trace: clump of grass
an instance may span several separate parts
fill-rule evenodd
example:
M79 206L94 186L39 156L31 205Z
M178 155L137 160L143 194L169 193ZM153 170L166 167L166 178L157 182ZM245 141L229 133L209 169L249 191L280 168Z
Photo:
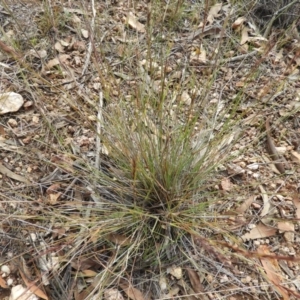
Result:
M175 92L172 85L165 84L166 66L162 58L170 49L161 49L162 57L154 57L151 53L145 56L163 61L160 66L162 71L160 84L155 88L150 87L141 74L138 91L130 98L120 96L115 106L112 99L106 99L111 103L104 113L103 129L101 135L102 143L108 151L108 159L103 159L101 169L93 171L90 180L94 193L99 196L99 201L93 209L93 216L97 221L93 223L92 231L102 240L100 248L108 242L114 242L120 247L114 257L114 264L101 272L100 276L106 283L115 282L123 278L138 283L141 278L148 283L142 289L149 293L150 271L159 274L171 265L197 264L191 257L192 246L190 244L193 238L199 236L200 243L208 252L212 252L224 262L224 257L216 244L212 245L201 233L215 230L223 232L219 225L211 221L214 217L209 214L208 208L218 200L217 191L214 187L217 168L229 159L231 148L237 136L232 135L238 123L238 119L231 119L239 106L239 96L223 113L218 112L218 106L207 108L206 93L199 94L187 105L182 103L177 96L175 101L173 94L181 95L186 87L178 87ZM103 292L103 281L98 287L98 296ZM189 82L195 89L193 74ZM223 124L222 129L216 130L221 119ZM211 75L205 83L209 90ZM147 51L151 51L154 42L152 41ZM154 72L150 65L148 73ZM231 138L233 142L225 143ZM158 293L154 298L161 297ZM159 291L159 285L154 290ZM114 246L110 246L113 253Z
M137 280L138 276L145 278L147 272L155 270L164 269L171 264L182 265L190 255L185 248L185 243L203 230L212 230L216 224L208 222L207 208L217 200L216 195L212 187L215 183L213 179L217 167L229 157L225 154L221 155L218 145L222 143L224 136L218 134L214 137L204 136L198 141L198 145L193 145L196 117L185 124L176 124L178 120L169 120L166 116L166 108L161 108L163 112L156 111L158 116L155 127L149 126L150 119L148 109L142 108L132 114L133 107L127 108L120 103L114 113L106 116L105 121L105 132L103 140L109 151L109 163L105 171L96 172L92 173L101 188L94 187L94 191L99 194L101 200L94 209L94 213L99 223L95 223L93 231L97 232L99 237L120 238L121 250L115 258L114 272L102 271L115 280L122 275L121 270L126 265L126 272L133 272L133 280ZM144 99L148 105L152 99ZM211 249L207 240L208 249Z

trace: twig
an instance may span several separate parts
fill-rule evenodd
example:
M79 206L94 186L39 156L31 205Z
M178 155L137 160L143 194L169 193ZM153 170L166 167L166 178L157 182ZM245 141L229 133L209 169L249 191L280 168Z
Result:
M215 60L207 61L207 64L211 65L215 65L217 62L222 64L226 64L232 62L240 61L248 58L253 56L257 54L258 52L257 50L253 50L253 51L248 53L232 57L231 58L221 59L217 61Z
M92 18L90 26L90 37L87 54L83 69L81 74L84 75L89 65L91 57L93 46L92 41L94 37L94 32L95 22L96 12L95 7L94 0L91 0L92 6Z
M102 90L100 90L99 95L99 104L97 117L97 121L96 140L96 155L95 168L98 169L100 168L100 164L101 148L101 127L103 123L103 117L102 113L103 103L103 94Z
M92 50L92 44L94 28L96 12L95 9L95 5L94 0L91 0L92 8L92 13L91 28L90 39L87 56L85 61L84 68L83 67L82 75L84 75L88 67L90 61ZM84 234L84 233L89 230L86 227L82 226L79 233L75 243L76 247L75 245L76 249L82 242ZM90 218L91 211L93 204L91 203L89 203L86 208L84 215L84 217L86 220ZM97 128L98 130L98 125L99 121L97 124ZM97 157L96 159L96 165L97 163ZM99 115L99 110L98 113Z

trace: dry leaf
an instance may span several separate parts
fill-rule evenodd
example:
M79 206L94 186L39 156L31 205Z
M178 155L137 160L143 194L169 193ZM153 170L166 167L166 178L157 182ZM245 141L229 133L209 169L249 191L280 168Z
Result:
M229 163L227 166L227 171L229 175L235 175L244 174L245 172L245 170L241 167L238 165L233 163Z
M59 58L56 58L49 60L47 64L45 65L45 69L48 70L52 69L53 67L60 64L59 60L57 59Z
M232 184L229 178L223 178L221 181L221 187L223 191L230 191L232 187Z
M191 285L187 283L182 279L181 279L176 283L181 287L180 289L182 293L184 293L185 296L184 299L189 300L194 300L201 299L205 300L207 299L206 296L200 295L197 297L193 295L194 293L193 289L189 286ZM169 299L168 297L167 299Z
M269 212L271 208L271 204L269 200L269 198L266 191L264 189L260 184L259 187L259 188L261 192L261 194L263 201L264 206L260 214L261 217L266 216Z
M250 231L251 232L245 234L242 236L241 237L244 241L257 239L262 238L264 238L276 235L277 231L277 229L272 227L267 226L262 223L260 223L255 227Z
M181 102L182 103L186 105L190 105L192 102L192 100L188 93L189 92L183 91L180 98Z
M130 238L127 237L123 235L117 234L112 234L112 233L107 236L107 238L108 240L118 245L125 246L130 244Z
M204 48L202 44L201 47L201 48L191 52L190 58L190 62L194 62L203 63L205 64L207 62L206 53L205 49Z
M239 17L232 25L232 29L236 29L243 25L247 19L244 17Z
M83 37L83 38L87 39L89 36L89 31L84 29L81 29L81 33Z
M145 26L137 20L133 13L131 12L129 12L126 19L126 23L131 27L134 29L135 29L139 32L144 33L145 31Z
M4 127L5 126L0 125L0 136L5 137L6 135L6 131ZM9 124L9 119L8 122Z
M82 259L71 261L71 267L79 271L80 270L84 270L88 269L92 267L97 268L101 267L103 265L100 265L98 261L92 258L83 259L85 258L83 257Z
M283 222L278 222L278 229L281 231L287 231L294 232L295 230L294 224L292 222L286 221L281 221Z
M82 271L83 278L84 277L95 277L98 273L92 270L86 270Z
M38 281L37 280L33 282L29 282L26 277L20 269L19 271L24 282L27 287L32 293L41 298L45 300L47 300L49 299L45 293L37 286L34 284Z
M23 97L19 94L12 92L8 92L6 93L1 93L0 96L0 115L7 114L5 113L15 112L19 110L22 106L24 102Z
M168 284L167 285L167 280L165 276L161 276L159 281L160 289L163 291L167 290Z
M119 284L122 289L130 299L135 300L145 300L145 299L142 293L138 289L134 288L131 284L124 280L122 280Z
M285 300L289 300L290 298L287 292L280 284L282 283L281 280L282 278L280 274L279 276L280 270L280 268L276 259L261 257L260 260L263 266L267 276L270 282L274 284L277 291L283 298ZM258 248L258 253L263 255L265 254L270 255L271 253L269 250L267 245L260 245Z
M0 276L0 287L4 289L7 289L8 287L5 280L1 277L3 276Z
M243 214L250 206L256 198L258 196L251 196L243 202L238 208L237 206L236 212L239 214Z
M111 288L104 291L104 299L107 300L124 300L124 299L121 293L116 289Z
M261 36L256 36L254 37L250 37L248 38L248 42L252 45L256 47L261 47L267 43L268 41L267 39Z
M51 157L51 162L58 166L63 170L68 173L74 173L75 169L74 168L74 162L70 156L61 154L62 155L55 155Z
M62 62L62 64L66 64L67 62L71 57L67 54L60 54L59 57L54 58L49 61L48 62L45 66L45 70L50 70L55 66L60 65Z
M41 59L46 57L47 55L47 51L45 50L38 50L32 49L28 51L28 55L31 55L37 58Z
M58 192L61 187L60 183L57 183L53 184L49 187L48 188L46 191L47 194L56 193Z
M62 42L57 41L54 46L55 50L56 50L60 53L64 53L65 52L64 48L61 43Z
M71 8L63 7L63 11L68 14L75 13L79 15L84 15L85 13L86 12L80 9L75 8Z
M300 221L300 200L297 194L294 194L292 198L293 203L296 209L296 217L298 220L298 224Z
M179 267L177 267L173 266L167 269L167 273L171 274L173 276L178 280L182 278L182 269Z
M71 59L71 56L67 54L59 54L58 59L61 64L67 64L69 59Z
M62 194L63 193L58 192L60 193L56 193L54 194L52 193L48 195L48 202L50 205L54 205L57 204L58 201Z
M80 41L73 43L73 50L75 50L79 52L79 53L83 53L85 50L85 46L84 42ZM80 56L76 55L73 58L73 60L77 66L80 66L82 62L82 60Z
M219 17L219 13L222 7L222 3L218 3L214 5L210 8L207 18L207 22L210 26L211 25L216 17Z
M18 53L12 48L4 43L5 42L0 41L0 48L1 50L15 59L19 59L23 56L19 53Z
M199 293L199 294L204 292L204 288L201 283L200 280L199 276L196 271L190 268L188 268L186 269L191 283L193 289L195 293Z
M81 19L75 14L73 14L71 18L71 21L73 25L77 26L81 24Z
M300 153L299 153L295 151L291 151L292 160L297 163L299 164L300 162Z
M177 286L174 286L174 287L170 289L168 293L165 297L167 298L171 298L172 299L175 295L179 295L178 294L180 290L181 289Z
M249 39L248 30L248 28L244 27L242 30L240 45L241 45L241 49L243 52L247 52L248 50L248 45L247 43Z
M15 285L11 290L11 294L9 298L9 300L38 300L37 296L35 295L30 291L21 285Z

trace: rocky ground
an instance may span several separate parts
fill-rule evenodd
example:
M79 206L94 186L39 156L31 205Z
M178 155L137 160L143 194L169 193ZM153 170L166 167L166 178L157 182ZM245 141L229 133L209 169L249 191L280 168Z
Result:
M300 137L299 90L299 36L295 26L275 27L265 36L242 3L185 1L162 2L132 1L23 1L1 0L0 5L0 93L0 180L1 256L0 299L7 299L246 299L296 299L300 297L299 258L299 229L300 207L299 189ZM149 158L153 148L162 150ZM155 193L148 183L148 176L153 182ZM179 131L189 123L187 131ZM146 161L142 168L139 161Z

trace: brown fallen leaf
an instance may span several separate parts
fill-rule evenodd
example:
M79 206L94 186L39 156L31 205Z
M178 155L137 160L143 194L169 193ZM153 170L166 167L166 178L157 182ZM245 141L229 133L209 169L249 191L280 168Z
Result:
M93 267L96 268L101 266L96 259L90 258L86 258L86 259L82 257L78 260L75 260L71 262L71 266L76 270L81 271L86 270Z
M292 198L293 203L296 209L296 217L298 220L298 224L300 221L300 201L299 196L295 193Z
M60 183L56 183L54 184L53 184L49 187L48 188L46 191L47 194L57 193L61 187Z
M170 266L172 267L167 268L167 273L172 275L173 276L178 280L182 278L182 269L181 267L177 267L174 265Z
M143 33L145 32L145 26L137 20L137 19L132 12L129 12L126 19L126 23L131 27L137 31Z
M248 51L249 46L247 42L248 42L249 38L249 34L248 33L249 29L246 27L245 26L242 30L241 36L241 40L240 42L241 48L240 48L243 53L247 53Z
M116 289L111 288L104 291L104 299L107 300L124 300L124 298L120 292Z
M267 215L269 212L271 208L271 205L270 200L267 193L261 184L260 186L259 184L259 188L261 192L261 196L263 200L263 204L264 204L262 211L260 212L260 216L262 217Z
M257 239L260 238L264 238L276 235L277 231L277 229L272 227L267 226L262 223L259 223L259 224L248 233L247 233L240 237L244 240L244 241Z
M239 17L232 25L232 29L237 29L241 27L247 20L245 17Z
M284 300L288 300L290 299L289 295L285 289L281 286L282 280L282 276L278 273L280 273L280 268L278 264L278 262L275 258L273 259L269 257L261 257L260 260L263 267L266 273L266 276L269 281L269 282L273 283L278 293L282 296ZM264 254L270 255L271 253L269 250L267 245L260 245L258 248L258 253L262 255L266 255Z
M7 289L8 287L5 281L2 277L1 275L0 277L0 287L4 289Z
M20 53L18 53L12 48L4 43L5 42L0 41L0 47L1 51L5 52L7 54L17 60L23 57L22 56Z
M188 275L193 289L195 293L199 293L200 294L204 292L204 288L200 280L199 276L196 271L190 268L187 268L186 270Z
M229 178L223 178L221 181L221 187L223 191L230 191L232 187L232 184Z
M82 273L83 277L95 277L98 273L92 270L83 270Z
M75 300L83 300L87 299L87 298L92 292L93 291L93 287L91 286L89 286L89 287L83 290L82 292L78 293L77 288L75 291Z
M295 227L293 223L288 221L282 221L277 223L279 224L277 225L279 230L284 232L288 231L293 232L295 231Z
M58 192L60 193L52 193L47 196L47 203L51 204L49 205L53 205L57 204L62 194L63 193Z
M222 3L217 3L211 7L208 13L207 19L207 23L209 24L212 24L215 18L219 16L219 13L222 7Z
M0 136L4 136L3 137L7 134L6 133L4 126L0 125Z
M135 300L145 300L144 296L143 296L142 292L132 286L131 283L130 283L125 280L121 280L119 284L122 289L130 299Z
M20 269L19 271L24 282L27 287L32 293L41 298L45 300L47 300L49 299L47 295L37 286L34 284L38 281L37 280L33 282L28 281L26 277L22 271Z
M50 70L55 66L63 64L66 64L68 60L69 59L71 58L70 55L66 54L60 54L59 56L54 58L54 59L49 60L46 64L46 65L43 66L46 71Z
M118 245L125 246L130 244L130 238L127 237L123 235L118 234L114 234L110 233L112 234L107 235L107 239L112 242Z
M195 296L194 293L193 289L191 288L190 284L189 284L183 279L181 279L177 281L178 286L180 287L180 291L182 295L186 295L184 297L184 299L189 300L195 300L200 299L202 300L202 297L199 295ZM174 297L170 295L169 296L169 292L166 296L168 298L162 298L165 299L174 299ZM175 299L177 299L176 297Z
M200 48L195 49L195 51L192 51L190 57L190 62L195 63L201 63L206 64L207 62L207 57L206 52L202 44L200 47ZM190 98L190 102L191 104L191 100Z
M300 153L299 153L295 151L291 151L291 157L293 161L299 164L300 162Z
M257 197L258 196L251 196L243 202L240 206L236 208L236 212L239 214L243 214L250 206Z

